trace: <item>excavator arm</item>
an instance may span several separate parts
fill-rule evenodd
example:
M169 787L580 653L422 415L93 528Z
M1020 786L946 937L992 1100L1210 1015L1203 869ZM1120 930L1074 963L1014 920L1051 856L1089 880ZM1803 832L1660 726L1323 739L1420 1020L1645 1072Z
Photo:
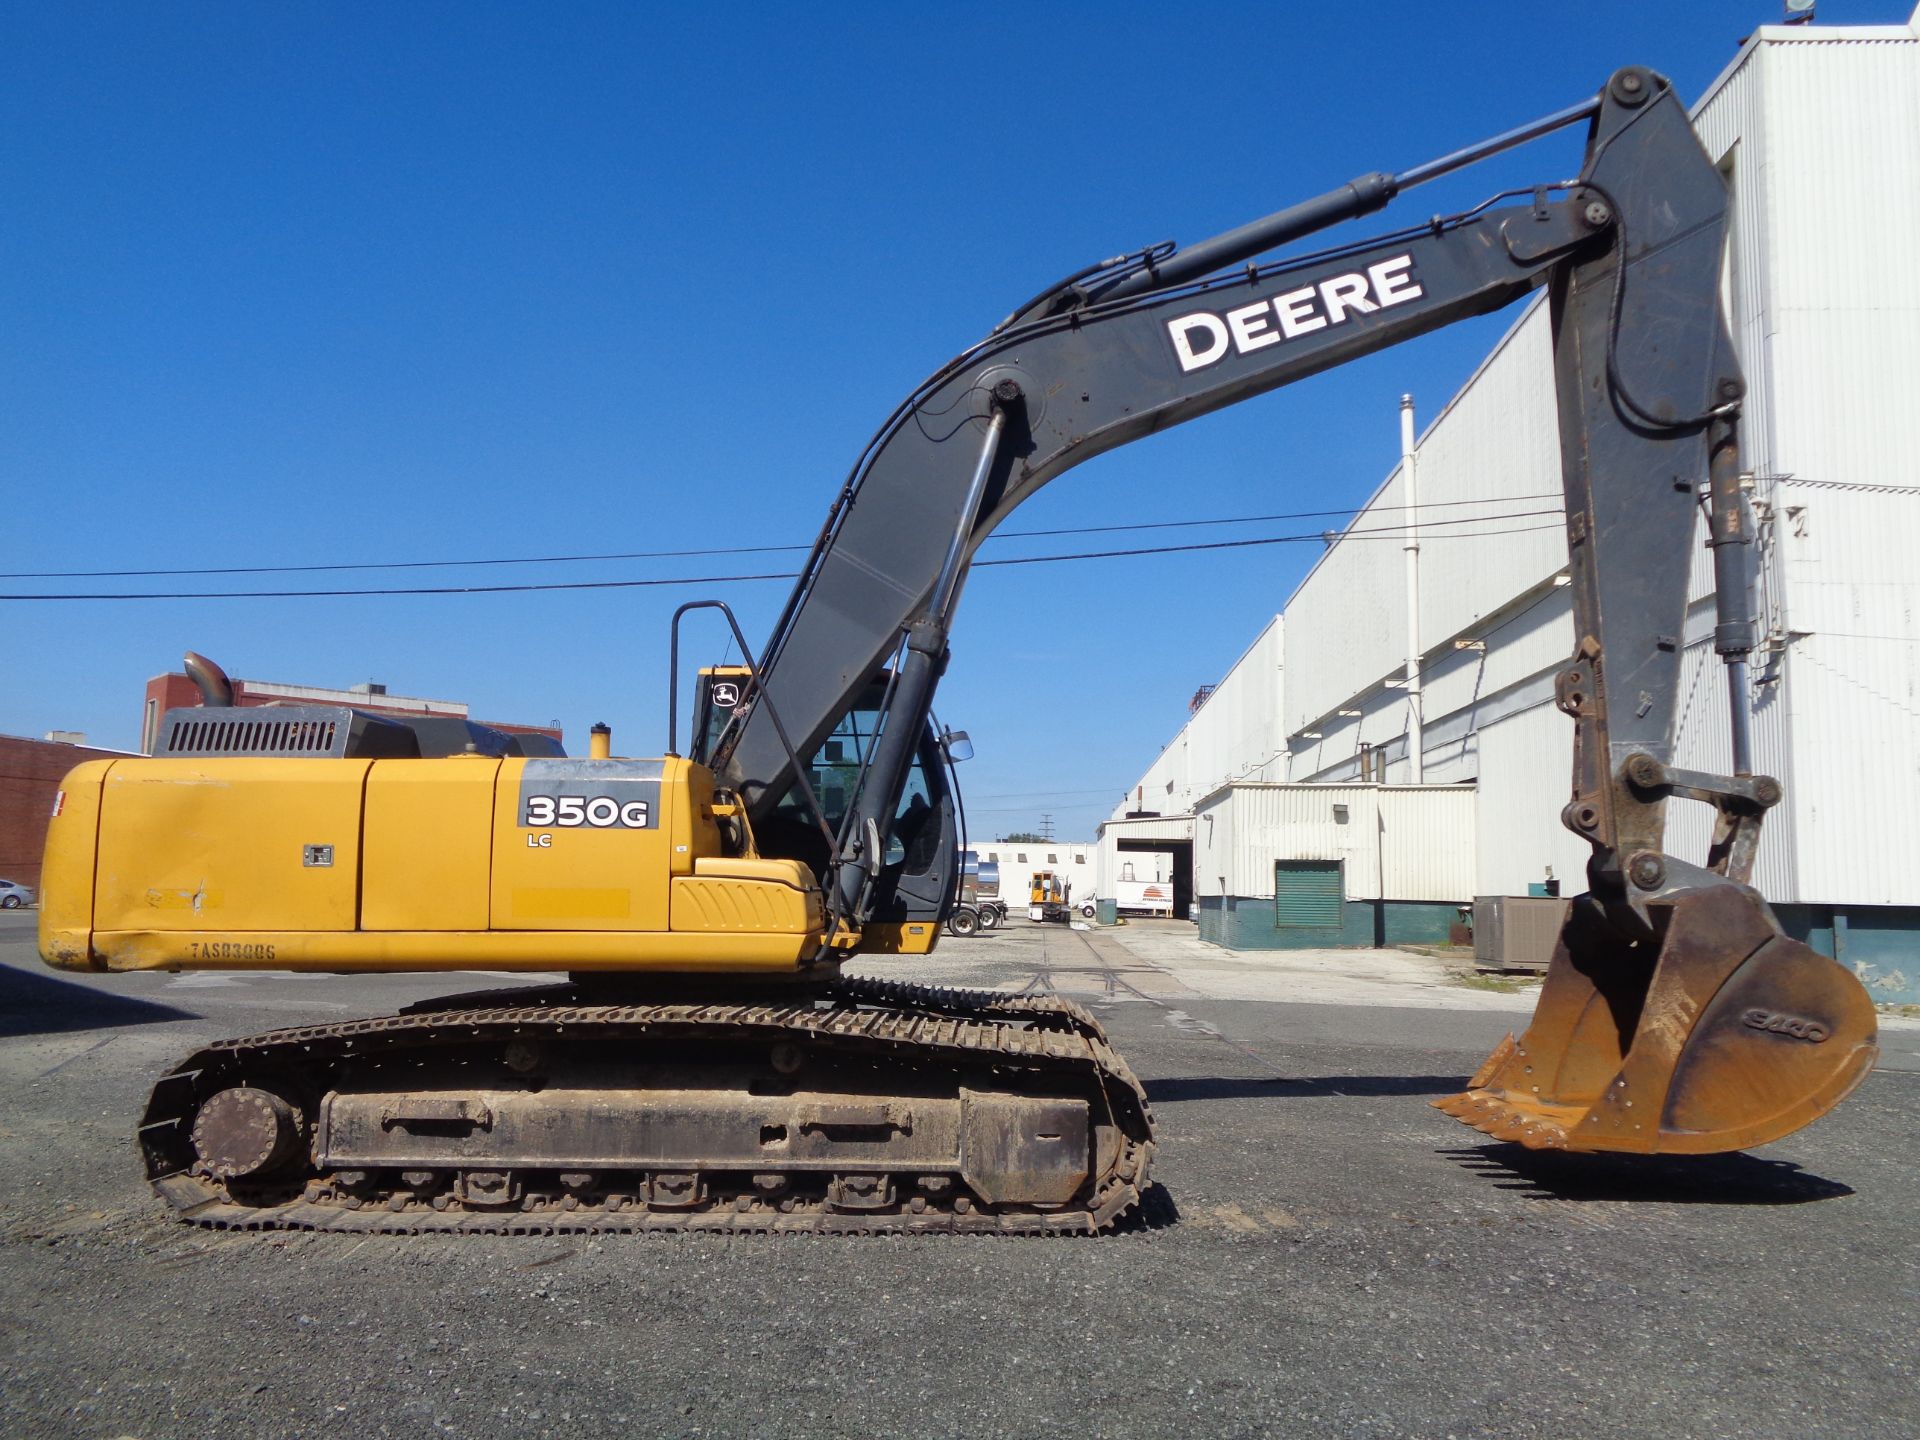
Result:
M968 560L994 527L1050 479L1097 454L1450 323L1505 306L1543 284L1549 289L1577 650L1558 680L1558 703L1576 722L1575 775L1565 823L1593 845L1589 894L1575 907L1533 1031L1498 1054L1448 1109L1494 1133L1535 1145L1628 1149L1719 1150L1786 1133L1836 1103L1870 1068L1876 1051L1872 1008L1850 975L1783 935L1748 880L1761 817L1781 788L1751 771L1744 670L1749 638L1736 428L1744 387L1720 307L1719 282L1727 219L1725 187L1668 83L1644 69L1624 69L1591 101L1401 176L1374 175L1181 253L1163 245L1088 270L1039 297L916 389L875 436L841 492L764 655L756 689L716 748L715 770L761 821L794 785L793 755L811 754L857 697L881 685L883 724L841 826L827 878L829 907L856 926L870 913L903 780L922 742ZM1375 210L1408 185L1580 119L1590 127L1580 176L1374 239L1265 263L1256 257L1336 221ZM1706 489L1720 583L1717 646L1730 665L1736 775L1709 776L1672 767L1694 509ZM1705 866L1664 853L1664 805L1673 795L1717 806L1718 838Z

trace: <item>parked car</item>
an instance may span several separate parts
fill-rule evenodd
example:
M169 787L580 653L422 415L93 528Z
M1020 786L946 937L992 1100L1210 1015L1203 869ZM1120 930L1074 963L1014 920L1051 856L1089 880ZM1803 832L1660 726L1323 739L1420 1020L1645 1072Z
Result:
M8 880L0 879L0 909L14 909L30 906L34 903L34 892L27 886Z

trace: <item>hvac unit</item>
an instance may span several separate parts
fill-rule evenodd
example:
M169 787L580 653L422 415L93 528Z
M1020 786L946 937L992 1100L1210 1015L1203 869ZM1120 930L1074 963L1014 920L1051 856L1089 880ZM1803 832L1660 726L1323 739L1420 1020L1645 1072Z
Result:
M1473 925L1476 968L1489 971L1544 971L1550 962L1571 901L1556 897L1478 896L1473 901Z

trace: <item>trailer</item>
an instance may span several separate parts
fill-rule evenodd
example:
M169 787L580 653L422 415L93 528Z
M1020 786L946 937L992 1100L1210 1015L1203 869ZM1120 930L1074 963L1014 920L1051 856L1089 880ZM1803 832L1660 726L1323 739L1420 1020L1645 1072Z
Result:
M1147 917L1172 918L1174 914L1174 888L1171 881L1137 881L1124 879L1114 882L1112 889L1116 915L1134 915ZM1083 918L1092 919L1096 916L1098 897L1090 894L1076 903L1075 908Z

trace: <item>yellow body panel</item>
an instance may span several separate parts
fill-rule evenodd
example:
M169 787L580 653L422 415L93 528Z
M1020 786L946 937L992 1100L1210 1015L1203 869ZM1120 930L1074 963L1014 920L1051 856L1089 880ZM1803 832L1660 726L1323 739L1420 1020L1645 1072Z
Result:
M40 953L50 966L68 969L89 969L89 940L92 924L95 864L101 793L106 775L117 761L90 761L78 766L65 777L57 794L44 854L38 922Z
M524 826L523 758L502 761L493 804L490 926L495 929L665 931L668 927L668 875L673 871L673 811L686 803L665 778L644 799L654 807L649 828L600 827L551 821Z
M694 876L674 877L671 900L672 928L677 932L707 932L740 934L801 933L820 929L824 921L823 901L806 868L797 861L716 857L698 859Z
M683 759L628 761L494 759L461 756L427 760L149 759L91 762L71 772L49 834L41 926L41 954L54 967L78 969L793 971L829 960L820 893L808 869L796 862L722 856L710 771Z
M360 928L371 931L434 930L474 931L488 928L494 797L501 761L492 758L460 757L448 762L375 762L366 784Z
M931 952L938 938L939 926L931 922L870 922L861 931L859 949L862 953L889 955L897 954L922 955Z
M692 872L699 876L733 879L749 879L770 882L801 890L815 889L815 881L810 869L801 862L790 859L756 857L734 857L711 855L696 858Z
M371 761L237 758L212 760L160 759L113 763L106 776L101 799L93 923L96 930L225 931L353 929L358 923L359 852L363 786Z

